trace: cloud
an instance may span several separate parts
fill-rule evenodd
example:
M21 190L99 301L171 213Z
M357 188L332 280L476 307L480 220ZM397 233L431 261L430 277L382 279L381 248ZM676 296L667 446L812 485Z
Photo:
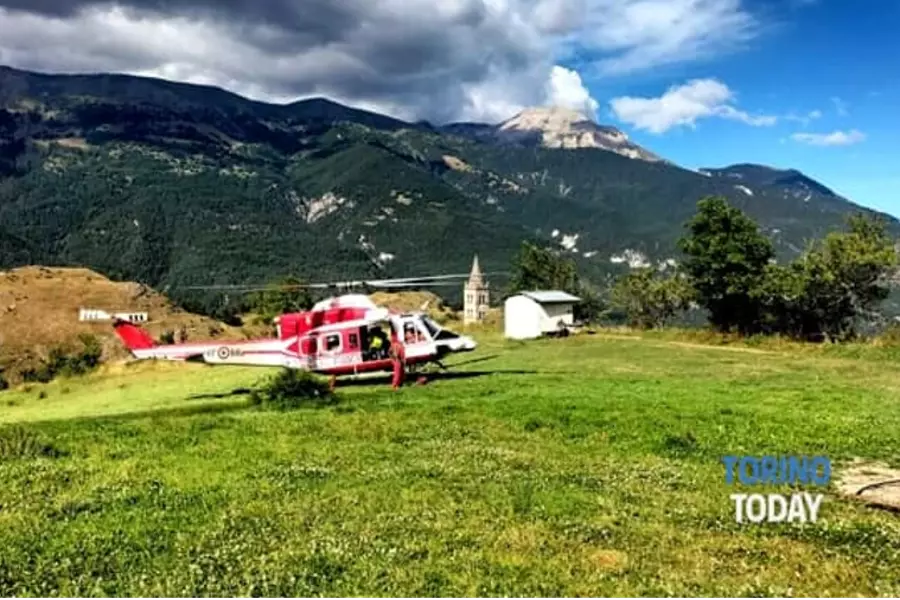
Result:
M610 75L652 71L656 67L693 61L735 50L756 35L760 24L739 0L345 0L31 0L0 0L0 63L27 69L56 72L117 71L216 85L259 99L280 101L320 95L409 119L425 118L439 122L457 119L501 120L526 106L557 101L595 107L585 89L562 64L577 64L581 76Z
M816 109L802 115L798 115L795 113L790 113L784 116L784 120L798 122L805 126L809 124L812 121L820 118L824 115L821 111Z
M866 135L855 129L848 131L837 130L830 133L796 133L791 135L791 139L797 142L817 146L845 146L860 143L866 139Z
M556 65L552 70L547 92L547 96L550 104L577 110L594 119L600 104L592 97L589 91L585 86L580 75L576 71L563 68Z
M614 98L610 103L613 114L618 119L636 128L655 133L662 133L676 127L694 127L698 120L715 117L738 121L753 126L771 126L777 122L777 117L764 115L755 116L738 109L733 105L734 95L727 85L714 79L696 79L679 86L670 87L663 95L655 98L623 97Z
M832 97L831 100L835 107L835 110L839 116L848 116L849 112L849 108L847 103L838 97Z
M584 14L573 45L588 54L601 54L594 66L600 75L618 75L720 55L738 48L758 35L762 24L744 8L740 0L644 0L626 1L604 0L584 1L596 9Z

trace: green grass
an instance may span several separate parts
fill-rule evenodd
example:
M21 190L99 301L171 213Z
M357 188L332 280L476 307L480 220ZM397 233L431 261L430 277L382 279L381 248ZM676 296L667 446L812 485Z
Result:
M0 529L0 595L220 596L247 595L553 596L558 595L900 595L900 517L842 499L829 489L818 524L736 525L720 458L726 454L827 454L836 463L858 456L900 463L900 374L885 360L836 354L689 345L657 337L625 339L597 335L529 343L508 343L488 338L477 353L459 358L457 371L468 375L392 392L387 384L339 387L341 403L328 408L273 412L249 408L245 396L228 392L253 385L265 371L192 366L141 365L0 395Z

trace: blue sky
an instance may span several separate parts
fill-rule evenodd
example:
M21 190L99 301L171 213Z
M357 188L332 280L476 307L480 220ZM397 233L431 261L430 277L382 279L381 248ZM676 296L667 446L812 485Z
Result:
M715 114L700 116L688 123L671 125L661 113L679 108L658 104L618 111L601 102L598 116L601 122L611 122L623 128L635 141L688 168L719 167L744 161L800 170L855 202L900 216L900 20L900 1L882 0L860 3L843 0L745 2L745 8L761 21L761 30L739 48L703 60L620 77L583 75L584 82L594 98L660 98L671 88L696 80L716 80L733 95L722 104L748 115L749 119L730 118ZM700 103L716 104L721 95L700 94ZM700 109L688 108L687 120ZM568 64L579 69L578 59Z

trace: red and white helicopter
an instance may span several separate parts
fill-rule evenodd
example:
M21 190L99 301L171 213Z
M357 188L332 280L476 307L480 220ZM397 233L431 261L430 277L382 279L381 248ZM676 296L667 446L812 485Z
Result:
M308 311L284 314L276 318L277 337L256 340L220 341L158 345L146 330L142 329L129 314L112 315L101 310L82 310L82 320L99 321L113 321L116 333L135 358L198 362L214 365L251 365L305 370L331 376L353 375L391 370L391 361L388 355L390 337L397 336L404 345L407 366L413 369L427 363L441 364L441 359L452 353L473 351L478 344L472 339L443 328L423 313L401 313L377 306L364 294L346 294L319 301ZM419 287L432 281L463 277L459 275L333 284L310 284L301 287L354 286L397 288L402 287ZM254 289L235 286L217 286L246 291ZM373 348L372 339L381 337L380 347Z

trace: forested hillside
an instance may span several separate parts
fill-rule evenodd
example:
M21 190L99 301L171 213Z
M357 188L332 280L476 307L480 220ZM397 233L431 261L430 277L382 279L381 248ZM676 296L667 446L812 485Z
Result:
M664 163L632 159L601 149L553 149L487 142L465 136L465 128L445 130L425 124L410 124L318 99L283 105L257 103L218 89L121 75L51 76L0 68L0 269L31 263L87 266L114 278L135 280L168 290L176 299L188 299L187 285L264 282L288 275L318 280L350 277L417 275L465 271L477 251L486 270L505 270L523 239L531 238L560 247L573 256L588 279L635 265L679 260L674 244L701 197L720 193L757 220L783 256L797 253L808 239L840 226L846 214L860 208L798 173L765 169L695 172Z

